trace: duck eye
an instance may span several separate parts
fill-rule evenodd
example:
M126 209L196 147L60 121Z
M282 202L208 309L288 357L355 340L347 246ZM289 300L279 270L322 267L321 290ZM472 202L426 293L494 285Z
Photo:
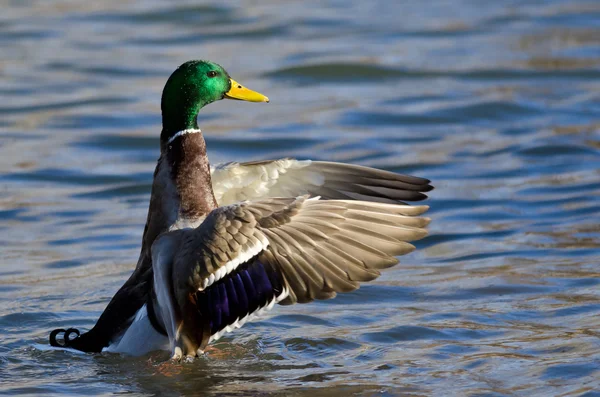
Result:
M212 78L217 76L218 74L218 72L214 71L209 71L207 74L208 77Z

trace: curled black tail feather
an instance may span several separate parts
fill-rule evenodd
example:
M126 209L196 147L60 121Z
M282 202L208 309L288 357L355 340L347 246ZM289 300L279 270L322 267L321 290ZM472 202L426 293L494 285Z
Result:
M58 347L67 348L71 346L72 341L73 341L80 337L80 330L73 328L65 329L56 329L51 332L49 338L50 345L54 347ZM62 333L63 333L62 344L58 339L57 341L57 336ZM71 339L71 334L77 334L74 338Z

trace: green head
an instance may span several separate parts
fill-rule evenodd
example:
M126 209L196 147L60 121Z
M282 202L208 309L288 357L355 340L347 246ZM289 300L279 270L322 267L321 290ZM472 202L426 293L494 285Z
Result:
M244 87L230 78L229 74L218 64L208 61L194 60L185 63L175 70L169 78L163 90L161 105L163 124L161 139L166 140L171 136L179 131L186 129L198 129L197 116L200 109L210 103L224 98L242 100L254 102L269 102L267 97Z

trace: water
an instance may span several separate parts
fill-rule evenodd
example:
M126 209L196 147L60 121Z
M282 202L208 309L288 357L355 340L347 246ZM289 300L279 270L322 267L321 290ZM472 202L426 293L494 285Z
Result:
M422 395L489 396L598 396L600 392L600 4L590 1L410 2L375 1L249 2L181 3L127 0L98 2L5 0L0 15L0 79L2 143L0 149L0 393L6 395L182 395L371 396ZM223 101L203 109L199 122L207 137L212 162L252 160L289 156L357 163L431 178L437 189L431 193L431 236L417 244L419 249L374 282L332 301L278 308L264 321L250 324L214 346L219 349L189 365L168 366L164 352L138 358L47 350L48 331L69 325L88 330L135 265L146 215L151 178L158 151L160 93L167 77L180 62L201 57L222 63L236 80L271 97L270 105Z

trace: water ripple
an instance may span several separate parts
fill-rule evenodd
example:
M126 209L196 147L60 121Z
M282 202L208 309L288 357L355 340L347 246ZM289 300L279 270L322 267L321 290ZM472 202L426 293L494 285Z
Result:
M254 2L243 6L230 0L215 4L105 1L101 3L58 1L13 1L3 4L0 31L2 45L0 167L0 379L2 395L205 395L209 396L532 395L577 395L593 397L600 388L599 356L600 170L600 47L597 3L583 0L526 2L433 1L427 4L383 1ZM208 354L192 363L169 365L167 352L155 352L142 357L80 354L47 346L48 331L58 327L90 328L136 264L159 145L161 89L171 70L190 58L213 59L227 68L236 79L272 98L269 105L222 101L203 108L200 121L213 163L287 157L351 162L427 177L436 187L429 200L430 236L416 243L417 250L375 281L331 300L277 308L266 318L248 324L214 344Z

